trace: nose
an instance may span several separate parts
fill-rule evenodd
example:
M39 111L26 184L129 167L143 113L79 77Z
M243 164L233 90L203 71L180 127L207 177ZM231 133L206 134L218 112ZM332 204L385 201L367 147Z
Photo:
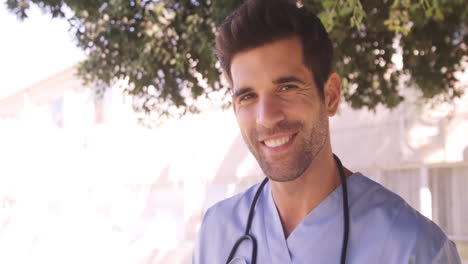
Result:
M281 103L273 98L262 98L258 104L256 121L257 125L260 125L266 128L272 128L279 122L285 119L285 115L282 108Z

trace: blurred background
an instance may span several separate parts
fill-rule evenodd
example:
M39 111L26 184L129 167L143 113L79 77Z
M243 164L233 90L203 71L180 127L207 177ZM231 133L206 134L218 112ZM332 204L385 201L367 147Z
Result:
M191 256L198 229L205 210L218 201L239 193L262 179L262 172L244 144L231 109L227 90L211 51L214 26L241 1L95 1L20 1L8 0L0 4L0 163L0 263L191 263ZM449 1L436 7L431 1L400 3L353 1L303 1L303 5L315 8L336 41L344 46L336 53L336 65L345 85L345 92L339 114L331 119L332 146L335 152L351 170L361 172L402 196L411 205L440 226L456 244L464 263L468 263L468 92L466 6L460 1ZM443 33L427 37L430 31ZM422 10L423 17L414 14Z

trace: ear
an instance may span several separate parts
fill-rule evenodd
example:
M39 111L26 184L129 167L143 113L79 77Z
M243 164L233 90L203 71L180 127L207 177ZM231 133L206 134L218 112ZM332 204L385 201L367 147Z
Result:
M342 86L341 82L340 77L336 72L334 72L329 75L329 77L324 86L325 108L326 106L327 115L330 116L334 116L337 112L341 97L341 92Z

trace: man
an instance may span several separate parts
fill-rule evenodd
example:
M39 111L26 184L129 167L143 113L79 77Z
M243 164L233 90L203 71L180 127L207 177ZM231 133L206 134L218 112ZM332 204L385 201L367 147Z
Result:
M330 142L329 117L335 115L340 101L341 91L340 77L331 70L332 46L324 27L315 15L287 0L249 0L227 17L220 30L216 40L217 54L226 77L232 87L232 103L244 141L269 180L262 188L257 184L243 193L220 202L209 209L205 215L193 257L193 264L226 263L269 263L277 264L298 263L398 263L461 263L455 246L435 224L410 207L400 197L362 175L343 168L333 155ZM344 225L348 207L349 211L349 231ZM246 234L250 236L242 238L236 246L239 238ZM254 213L249 217L250 206ZM253 201L257 192L259 197Z

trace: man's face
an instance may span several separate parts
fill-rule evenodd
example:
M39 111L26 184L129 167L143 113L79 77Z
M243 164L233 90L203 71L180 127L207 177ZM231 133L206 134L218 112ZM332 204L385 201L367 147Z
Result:
M324 104L320 97L311 72L303 63L303 49L299 38L286 38L252 49L236 54L233 58L231 66L234 111L244 140L265 174L274 181L290 181L300 177L310 165L325 143L329 135L328 120Z

